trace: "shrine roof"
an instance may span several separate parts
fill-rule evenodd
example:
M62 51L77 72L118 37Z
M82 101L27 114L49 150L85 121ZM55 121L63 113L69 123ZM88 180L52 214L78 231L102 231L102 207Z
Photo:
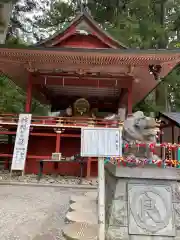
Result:
M132 49L111 49L113 48L105 49L98 49L70 48L58 48L36 47L28 47L24 46L16 47L7 46L2 44L0 47L0 57L1 61L5 61L4 57L12 58L16 61L25 61L29 62L33 61L35 64L39 62L54 62L60 61L64 63L69 63L73 58L75 64L77 63L99 65L105 64L106 65L110 64L133 65L140 65L144 66L148 64L162 64L171 61L178 63L180 59L180 49L164 49L158 50L150 49L146 50Z
M121 79L122 76L130 76L134 78L133 85L133 103L135 104L141 100L158 85L159 81L156 81L149 71L149 65L161 65L162 69L160 75L161 78L165 77L168 73L172 71L175 66L180 63L180 49L172 50L150 50L128 49L92 49L70 48L25 47L8 47L5 45L0 45L0 71L14 81L19 86L25 90L29 73L36 73L40 74L42 73L50 75L53 74L59 74L61 77L64 72L75 76L84 77L84 79L88 76L98 79L108 78L112 82L116 79ZM43 94L40 95L39 91L33 96L39 100L44 98ZM77 81L74 81L74 86L76 86ZM86 80L84 80L85 85Z
M164 112L160 113L161 115L162 116L169 120L179 127L180 127L180 112Z
M82 30L87 33L90 33L94 35L111 48L128 48L124 44L113 38L107 31L103 30L97 22L92 18L88 12L84 11L80 13L79 13L67 26L59 31L58 30L55 34L48 38L36 44L35 46L44 46L49 47L47 46L53 47L57 45L62 42L65 38L70 36L72 35L79 30L81 31Z
M116 55L119 54L133 54L144 55L144 57L147 57L148 54L153 54L157 56L157 58L159 54L164 54L171 55L170 57L175 54L175 55L180 54L180 48L174 49L149 49L129 48L125 49L103 48L90 48L92 49L86 48L80 48L62 47L57 48L59 47L54 48L41 46L37 45L28 46L24 45L14 45L0 44L0 49L25 50L35 51L38 50L46 52L44 51L50 52L48 51L57 52L71 52L69 51L76 53L80 52L84 53L104 53L111 54L111 53Z

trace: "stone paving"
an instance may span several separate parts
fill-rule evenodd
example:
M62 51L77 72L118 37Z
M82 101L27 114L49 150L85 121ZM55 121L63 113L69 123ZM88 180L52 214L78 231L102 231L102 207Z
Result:
M81 195L85 191L74 189L63 189L55 187L40 187L18 186L5 186L1 185L0 188L0 240L63 240L61 231L64 224L64 219L69 207L69 200L71 195Z
M43 175L40 181L40 183L44 184L48 184L50 183L51 185L58 184L71 184L77 185L75 184L86 185L90 185L97 186L98 180L97 182L97 178L92 178L87 180L86 178L81 179L77 177L66 176L54 175ZM18 175L13 173L11 177L9 171L4 170L0 170L0 183L1 181L6 182L12 181L14 182L35 183L39 182L37 180L37 175L33 174L25 174L24 176Z

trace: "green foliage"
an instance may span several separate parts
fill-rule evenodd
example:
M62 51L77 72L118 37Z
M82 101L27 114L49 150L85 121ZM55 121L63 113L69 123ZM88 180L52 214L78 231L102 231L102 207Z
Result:
M1 3L6 3L13 2L14 3L18 1L16 0L1 0Z
M0 3L1 4L10 3L8 2L13 2L14 3L18 1L16 0L1 0Z
M18 1L17 0L13 10L9 27L6 42L6 46L9 47L17 47L22 48L27 47L27 43L21 38L20 39L19 34L20 32L27 33L28 31L27 27L27 23L31 22L27 15L26 14L34 10L34 9L38 9L38 3L33 0L28 0L22 1ZM26 93L12 82L12 81L2 74L0 76L0 113L20 113L24 112L25 105L26 99ZM36 100L32 99L32 113L34 114L43 115L47 115L48 107L41 104ZM24 17L24 21L22 21L22 14ZM5 3L5 1L2 2Z
M6 77L2 75L0 77L0 113L23 113L24 111L26 99L26 95L24 91L18 87ZM39 103L38 101L33 99L32 104L32 113L34 114L43 115L47 115L48 108Z
M26 93L12 82L9 78L1 74L0 77L0 113L20 113L24 112L25 105L26 99ZM48 108L39 103L37 100L33 99L32 102L32 107L31 109L33 114L43 115L47 115ZM7 46L10 47L16 46L20 47L24 47L26 46L23 41L18 38L11 36L7 42L6 43Z
M6 40L8 40L12 37L23 38L25 38L26 42L30 40L26 37L32 34L32 28L33 24L32 17L35 11L36 12L41 12L43 7L44 7L44 2L46 2L49 0L15 0L13 1L14 3L11 18L10 17L10 22L7 35Z
M25 99L18 91L17 87L13 84L12 85L8 78L2 75L1 74L0 81L0 97L1 95L0 102L0 112L10 112L15 113L22 112L24 111L24 107Z
M150 48L166 48L169 43L169 34L174 34L175 24L179 27L178 22L180 0L171 1L165 0L126 0L122 1L112 0L92 0L88 2L87 6L95 20L100 23L102 27L108 31L116 38L130 47L135 48L141 48L145 49ZM63 28L66 23L68 23L80 8L76 1L65 1L53 0L50 9L47 9L42 16L37 16L35 22L33 23L35 28L39 28L47 33L51 33L52 31L56 31Z
M152 112L157 113L157 114L162 110L161 107L157 106L155 103L155 93L154 91L148 95L145 99L140 102L135 106L134 105L133 111L136 112L134 111L139 111L139 110L144 112L147 116Z

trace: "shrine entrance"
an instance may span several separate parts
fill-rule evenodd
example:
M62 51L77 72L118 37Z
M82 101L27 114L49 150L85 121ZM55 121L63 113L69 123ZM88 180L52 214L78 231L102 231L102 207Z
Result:
M125 112L125 116L132 113L132 107L148 95L159 83L180 61L180 52L177 50L163 50L159 51L153 50L149 50L129 49L101 29L88 13L82 12L75 18L69 26L60 33L59 32L48 39L35 45L24 48L8 48L5 46L1 46L0 57L1 64L0 71L7 76L26 92L25 113L32 113L32 98L36 99L42 104L47 104L51 106L51 112L45 116L40 116L32 115L25 171L27 173L38 173L37 161L41 159L51 159L52 153L57 152L68 158L80 153L80 135L82 127L118 127L119 116L113 121L110 116ZM1 134L10 137L16 135L18 115L10 113L11 114L0 114L0 118L2 129ZM7 144L0 144L0 157L6 157L8 161L12 159L14 145L6 143ZM68 167L68 175L74 175L79 173L79 166L74 163L70 163ZM44 170L45 173L52 173L53 170L51 162ZM60 174L67 169L67 165L59 170ZM73 170L76 169L76 174Z

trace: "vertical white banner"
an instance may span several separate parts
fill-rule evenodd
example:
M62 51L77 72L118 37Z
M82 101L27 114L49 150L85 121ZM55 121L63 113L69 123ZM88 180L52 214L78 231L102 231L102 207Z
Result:
M15 143L13 155L12 161L11 170L24 170L26 158L27 152L28 143L29 139L29 134L31 122L31 114L20 114L17 128Z

